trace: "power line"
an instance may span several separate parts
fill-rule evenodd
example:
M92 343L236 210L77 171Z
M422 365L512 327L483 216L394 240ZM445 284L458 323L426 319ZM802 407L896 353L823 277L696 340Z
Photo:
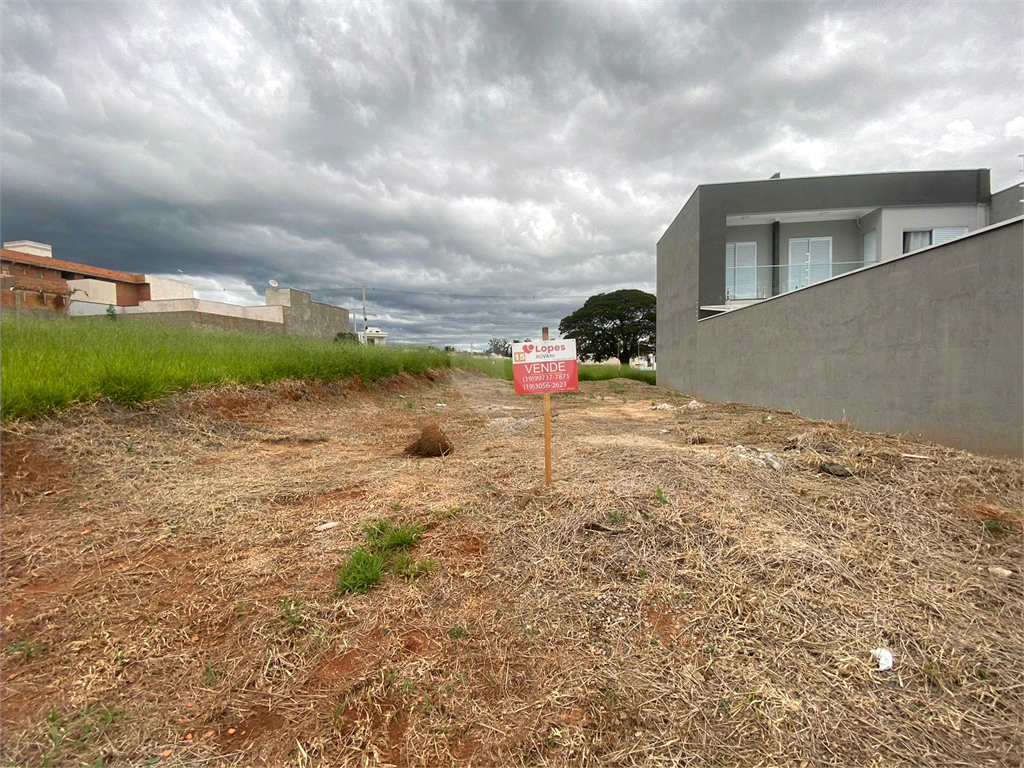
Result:
M375 286L369 286L370 290L379 292L424 295L452 298L475 298L498 299L570 299L589 298L590 294L545 296L536 294L512 295L488 295L457 293L450 293L383 288Z

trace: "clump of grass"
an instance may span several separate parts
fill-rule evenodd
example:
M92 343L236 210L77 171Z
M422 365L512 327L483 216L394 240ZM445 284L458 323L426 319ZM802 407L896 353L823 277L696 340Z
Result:
M289 598L284 598L282 601L282 613L286 624L292 629L298 629L304 622L303 606L301 600Z
M42 766L53 766L69 764L74 761L67 760L68 748L80 752L83 745L92 743L101 738L110 724L123 715L117 709L101 705L90 705L76 717L63 717L57 709L52 709L46 719L50 745L41 762ZM62 749L65 754L58 756Z
M383 551L396 550L406 550L418 544L422 536L424 526L417 524L402 526L396 526L391 521L384 519L379 519L364 528L369 543L375 548Z
M366 593L382 579L387 563L387 558L385 554L378 552L373 552L364 547L359 547L351 552L337 572L336 593L344 593L353 592Z
M437 349L361 346L285 336L273 336L168 327L153 319L124 314L114 323L88 318L46 320L10 317L0 319L0 386L4 395L0 408L2 419L26 418L76 403L105 399L133 407L181 389L222 383L259 384L290 378L318 381L340 380L357 375L368 382L406 372L422 375L432 368L449 368L449 356Z
M419 576L436 570L437 564L435 560L431 558L417 560L410 555L403 553L395 556L391 562L390 567L393 572L400 577L404 578L408 581L412 581Z
M365 526L364 532L368 545L354 549L338 571L336 592L340 594L355 591L364 593L381 581L385 572L390 571L409 581L436 569L436 562L432 559L417 560L406 552L419 543L425 530L423 524L398 525L387 519L381 518Z
M39 654L43 653L47 648L46 643L34 643L22 640L11 643L5 650L6 653L16 655L27 661Z
M467 636L467 632L465 628L459 625L454 625L447 633L449 638L454 639L462 639Z

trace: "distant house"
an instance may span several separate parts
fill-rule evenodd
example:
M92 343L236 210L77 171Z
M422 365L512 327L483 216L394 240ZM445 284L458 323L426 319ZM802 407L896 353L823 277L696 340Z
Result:
M159 322L170 325L301 336L329 340L349 328L349 312L345 309L313 301L309 293L289 288L267 289L265 306L244 306L196 299L191 283L152 275L131 274L53 258L51 246L31 241L5 242L0 255L0 310L55 312L75 318L105 315L111 308L127 321Z
M657 244L658 383L707 398L793 409L811 418L848 419L867 429L914 432L950 444L990 453L1021 455L1022 365L1021 190L1015 186L992 195L988 169L763 180L698 186Z
M388 334L377 327L371 327L366 328L357 334L360 342L361 343L368 346L385 346L387 340Z
M4 280L0 296L0 308L50 311L67 314L72 301L86 301L119 307L138 306L141 301L174 296L187 288L190 293L192 288L186 283L102 268L53 258L51 246L45 244L22 240L4 243L0 255L0 267Z

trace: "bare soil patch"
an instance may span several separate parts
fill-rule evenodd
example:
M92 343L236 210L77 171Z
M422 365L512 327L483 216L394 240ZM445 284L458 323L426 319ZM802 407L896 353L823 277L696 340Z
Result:
M584 382L579 393L554 397L554 484L544 487L542 399L515 396L508 383L457 371L372 385L293 383L186 393L138 412L98 405L7 427L0 437L3 513L0 523L0 758L13 765L207 765L650 765L1010 765L1024 762L1024 659L1020 464L743 405L707 403L632 381ZM334 594L334 573L352 549L366 543L364 526L382 518L426 532L408 557L433 566L414 576L390 572L368 593ZM458 451L429 460L402 452L433 421ZM891 649L896 665L881 672L871 650ZM822 473L823 462L849 468L849 478Z

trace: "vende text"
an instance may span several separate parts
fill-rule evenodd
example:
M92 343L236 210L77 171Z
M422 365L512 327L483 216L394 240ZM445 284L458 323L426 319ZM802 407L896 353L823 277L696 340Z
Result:
M545 373L562 373L567 372L567 361L561 361L557 362L551 362L529 363L525 364L525 369L528 374Z

